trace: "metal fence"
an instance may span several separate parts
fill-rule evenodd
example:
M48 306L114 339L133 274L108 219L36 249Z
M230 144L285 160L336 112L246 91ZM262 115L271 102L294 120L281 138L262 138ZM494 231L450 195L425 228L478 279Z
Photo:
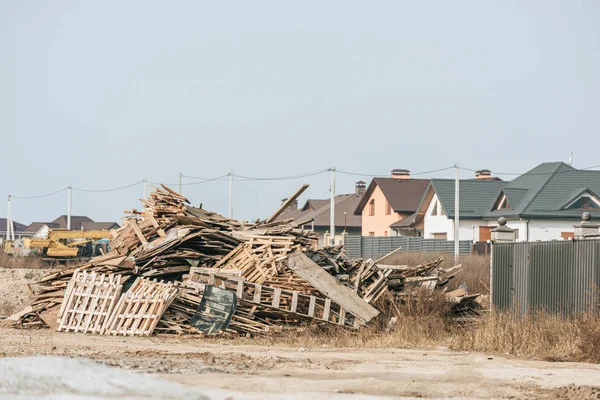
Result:
M600 284L600 240L570 240L568 241L534 242L494 244L492 248L491 300L496 309L513 311L520 315L525 315L533 311L546 311L567 316L582 312L597 311L598 291Z
M344 243L347 256L352 259L362 258L366 259L371 258L375 259L385 255L394 250L401 248L401 252L408 251L441 252L454 253L454 242L443 239L425 239L418 237L405 237L401 236L385 237L351 236L347 236ZM467 240L459 242L459 250L460 254L470 254L471 250L471 242Z

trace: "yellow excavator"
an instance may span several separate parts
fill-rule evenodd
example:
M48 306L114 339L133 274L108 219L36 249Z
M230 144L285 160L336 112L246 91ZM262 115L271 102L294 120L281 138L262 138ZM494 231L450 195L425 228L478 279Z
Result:
M28 238L24 239L23 247L27 249L39 249L46 257L68 258L81 256L86 257L94 256L96 252L103 248L106 252L106 244L101 243L103 239L110 239L110 231L106 230L80 230L50 229L46 239L36 238Z

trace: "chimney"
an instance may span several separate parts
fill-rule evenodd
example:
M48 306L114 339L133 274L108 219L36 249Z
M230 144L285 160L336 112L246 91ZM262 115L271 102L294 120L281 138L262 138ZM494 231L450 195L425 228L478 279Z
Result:
M404 180L410 179L410 171L406 169L393 169L391 172L391 176L393 179Z
M289 206L286 208L294 210L298 209L298 201L297 199L290 203ZM288 199L289 198L284 198L280 201L282 201L282 204L286 202Z
M361 196L365 193L366 189L366 184L363 180L356 182L355 191L356 194Z
M481 180L490 179L494 179L491 174L491 171L487 169L483 169L475 171L475 179Z

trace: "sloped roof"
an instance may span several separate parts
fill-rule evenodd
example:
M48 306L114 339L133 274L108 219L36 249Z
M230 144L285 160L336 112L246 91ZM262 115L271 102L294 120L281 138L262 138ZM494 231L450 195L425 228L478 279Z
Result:
M390 225L391 228L408 228L413 227L418 221L419 223L422 218L419 214L417 210L416 212L410 215L405 217L398 221Z
M427 188L430 182L430 179L405 179L383 178L373 178L366 191L353 214L360 215L370 197L377 186L379 186L394 212L408 212L412 213L416 211Z
M59 224L55 223L47 222L32 222L24 231L24 232L31 233L35 233L39 231L44 225L48 225L49 228L60 228Z
M507 186L508 182L492 180L461 180L459 184L460 218L468 219L475 218L482 218L485 214L491 210L503 189ZM451 179L432 179L431 184L448 218L453 219L455 214L455 180Z
M520 189L523 195L520 201L514 203L509 199L512 210L494 210L487 213L485 217L496 218L500 216L520 218L566 218L570 219L579 218L584 210L575 209L563 209L567 202L574 200L577 193L581 194L585 192L594 193L600 193L600 171L584 170L579 170L563 162L550 162L541 164L510 182L506 188L509 192L514 189ZM590 209L585 211L590 212L595 219L600 218L600 209Z
M82 222L82 229L85 230L109 230L115 227L119 227L119 224L118 224L114 222L84 222L86 221Z
M87 223L94 222L92 219L86 216L77 216L71 215L71 230L82 230L82 223L86 222ZM60 229L67 229L67 221L68 215L62 215L51 222L58 224Z
M13 220L13 226L15 233L23 232L28 227L25 225L17 222ZM0 231L5 232L7 229L7 219L5 218L0 218Z
M330 200L312 199L306 202L310 201L312 206L307 206L307 204L300 209L288 209L276 219L281 220L292 218L297 221L313 218L315 227L323 226L328 228L330 224ZM345 222L347 227L362 227L362 217L353 213L363 196L354 194L343 194L335 196L335 215L334 219L336 227L344 227ZM320 204L320 207L316 209L312 208ZM346 212L346 220L344 221L344 212Z

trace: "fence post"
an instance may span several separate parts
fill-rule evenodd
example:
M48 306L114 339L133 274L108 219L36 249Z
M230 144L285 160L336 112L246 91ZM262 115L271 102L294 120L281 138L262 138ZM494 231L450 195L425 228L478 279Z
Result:
M494 246L493 242L490 246L490 280L489 278L490 284L489 288L490 292L490 312L493 311L493 274L494 250Z

